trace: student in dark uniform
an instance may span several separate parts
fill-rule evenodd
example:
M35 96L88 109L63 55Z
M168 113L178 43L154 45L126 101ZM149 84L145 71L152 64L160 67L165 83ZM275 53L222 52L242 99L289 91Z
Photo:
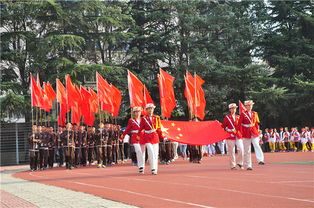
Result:
M32 127L32 132L29 136L29 143L30 161L30 167L31 171L36 171L37 169L39 153L39 147L38 143L40 142L39 138L39 134L37 132L37 127L38 126L34 125Z
M97 134L96 140L97 150L97 154L98 168L104 168L107 160L107 138L108 140L107 132L104 128L104 124L102 123L99 124L99 128L97 131L96 136Z
M107 148L107 158L104 163L105 165L110 166L114 163L113 158L114 160L113 150L114 144L113 131L112 124L106 123L104 126L104 131L103 131L105 135L105 139Z
M94 152L95 146L95 129L92 127L88 127L87 135L86 139L87 137L88 153L88 157L89 165L93 165L94 157L95 150Z
M60 128L59 126L58 131L56 134L56 148L57 148L58 162L57 160L59 167L62 167L64 162L64 144L61 138L62 138L63 134L64 134L66 129L61 127Z
M48 133L45 127L43 126L39 126L39 132L40 136L39 138L41 142L40 141L39 154L39 165L41 170L43 170L47 169L48 159L48 144L49 140Z
M80 155L81 148L81 138L79 136L79 130L77 124L73 124L73 130L74 138L75 148L75 152L74 167L77 168L80 164L81 153Z
M74 134L72 128L72 126L69 122L67 125L67 129L63 135L62 140L64 144L67 144L64 147L66 165L66 169L70 169L73 167L74 163L74 151L75 147L74 140Z
M53 131L53 127L47 127L48 143L48 164L49 168L53 168L53 166L55 158L55 149L56 139L56 135Z
M87 141L87 131L86 133L85 128L84 126L80 126L79 135L79 139L81 142L81 164L84 166L86 166L87 162L87 148L88 150Z

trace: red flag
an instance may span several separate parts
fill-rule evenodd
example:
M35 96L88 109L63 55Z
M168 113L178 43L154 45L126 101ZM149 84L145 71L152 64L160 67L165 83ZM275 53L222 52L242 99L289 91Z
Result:
M111 85L113 96L113 102L114 100L113 105L114 107L113 116L118 116L119 111L121 103L122 97L121 91L113 85Z
M59 102L60 106L60 112L58 116L58 125L61 126L65 126L66 122L66 113L71 109L67 108L67 98L66 89L62 83L59 79L56 79L56 86L57 102Z
M132 73L128 70L128 86L130 101L130 106L131 108L137 106L143 106L144 104L144 95L143 90L144 92L144 86L140 80Z
M215 143L223 140L231 136L221 127L221 123L217 121L199 121L201 122L193 121L179 121L161 120L162 125L161 129L164 135L170 139L184 144L195 145L206 145Z
M57 77L56 82L56 86L57 98L57 102L59 102L61 104L66 104L67 102L67 98L66 89L60 80Z
M113 104L111 87L109 83L97 72L96 74L97 86L98 96L101 107L101 110L108 111L108 113L113 113Z
M56 94L54 90L49 82L49 80L46 84L45 89L47 96L51 103L55 100L56 96Z
M91 108L90 108L93 113L98 113L99 111L99 103L97 94L90 88L89 91L91 95L90 101L91 105Z
M147 107L146 106L146 104L151 103L153 103L154 105L154 103L145 85L144 86L144 95L143 108Z
M239 113L241 116L242 112L246 111L246 109L243 103L239 100Z
M75 107L78 105L76 105L80 99L80 94L74 84L73 85L71 79L69 75L66 75L65 77L66 83L67 99L68 103L66 104L70 107Z
M186 74L185 81L185 85L186 85L184 93L188 103L188 105L193 115L203 120L205 116L205 108L206 104L205 95L201 85L206 82L196 74L194 78L188 71Z
M187 72L185 78L185 87L184 94L187 100L188 106L192 114L193 116L194 114L195 107L194 101L195 103L195 95L194 82L194 78L192 76L189 72Z
M95 117L94 116L94 112L91 111L91 98L92 96L88 90L82 86L80 86L81 96L82 94L81 110L83 118L83 122L88 125L91 126L93 126Z
M46 112L50 112L50 111L52 108L52 102L50 102L50 100L48 96L47 87L47 85L44 81L43 83L42 98L42 102L43 100L42 104L41 109L45 110Z
M40 88L37 84L32 74L30 74L31 90L31 102L32 106L39 107L41 107L42 103L41 104L42 100L42 93Z
M195 80L196 93L195 102L196 111L195 109L196 114L194 114L202 120L204 119L205 115L205 110L206 104L205 95L203 90L201 86L201 85L205 83L205 81L200 77L199 77L196 73L194 78Z
M173 85L174 77L170 75L166 72L160 68L160 73L158 76L159 91L160 95L161 115L162 115L167 118L169 118L171 117L171 113L175 107L176 106L176 102L174 92Z

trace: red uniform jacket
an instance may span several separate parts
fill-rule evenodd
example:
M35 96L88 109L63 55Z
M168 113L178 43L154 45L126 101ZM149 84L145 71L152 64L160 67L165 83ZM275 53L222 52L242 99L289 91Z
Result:
M161 130L161 126L160 117L158 116L153 115L152 117L146 116L142 117L140 124L140 127L139 132L143 132L141 131L144 130L144 132L141 138L141 143L147 144L145 143L150 143L154 144L159 143L159 137L163 139L164 139L164 137Z
M131 138L130 142L131 144L138 143L141 141L142 133L138 130L140 130L140 124L135 118L131 118L130 120L129 118L128 124L122 136L122 138L124 138L126 134L131 134Z
M251 115L246 111L241 113L238 125L243 137L243 138L247 138L251 139L253 137L259 137L259 120L258 113L254 111L251 111Z
M225 116L223 121L222 126L229 134L230 132L230 137L226 139L236 140L236 137L241 138L242 136L240 132L239 130L238 132L238 122L240 117L239 115L235 115L235 120L231 114L229 114Z

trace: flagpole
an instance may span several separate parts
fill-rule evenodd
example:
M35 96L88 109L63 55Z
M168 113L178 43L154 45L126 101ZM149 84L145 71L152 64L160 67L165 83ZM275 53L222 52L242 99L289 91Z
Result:
M196 73L194 70L194 95L195 101L194 102L195 110L194 115L195 113L195 117L197 117L197 110L196 99L197 101L196 96Z
M31 79L30 78L31 84L31 111L32 117L31 115L32 118L31 120L32 126L33 129L34 121L34 116L33 107L34 109L33 104L33 89L32 91L33 88Z

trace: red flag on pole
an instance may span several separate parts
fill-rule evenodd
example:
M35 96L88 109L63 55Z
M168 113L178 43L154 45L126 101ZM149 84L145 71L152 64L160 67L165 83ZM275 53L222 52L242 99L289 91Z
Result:
M65 126L66 122L66 114L69 110L69 108L67 106L67 98L66 89L62 83L59 79L56 79L56 87L57 101L60 105L60 109L58 117L58 125L61 126Z
M91 105L91 111L94 113L98 113L99 111L99 103L97 94L90 88L89 91L91 95L90 101Z
M55 100L56 96L56 94L54 90L49 82L49 80L46 84L45 89L47 96L51 103Z
M194 77L188 72L187 71L185 78L185 85L186 85L184 93L188 103L188 105L193 115L203 120L205 116L205 108L206 104L205 95L201 85L206 82L196 74L195 73L195 77Z
M43 84L42 96L43 94L42 98L42 102L43 100L41 108L47 112L51 112L50 111L52 108L52 103L49 98L48 95L49 97L47 90L47 85L44 81Z
M174 92L173 85L174 77L170 75L166 72L160 68L160 73L158 76L159 91L160 95L161 115L162 115L167 118L169 118L171 117L171 113L175 107L176 106L176 102Z
M118 116L118 115L120 108L122 97L121 91L113 85L111 85L112 92L113 96L112 99L113 97L113 104L114 108L113 112L113 116Z
M97 86L97 90L99 102L100 102L101 110L108 111L108 113L113 113L113 104L111 87L109 83L97 72L96 74Z
M42 103L41 104L42 100L42 95L40 87L37 84L37 83L34 78L32 74L30 74L31 88L31 102L32 106L37 107L41 107Z
M76 88L74 84L73 85L71 79L69 75L67 75L65 76L66 84L67 100L67 105L70 107L76 107L76 103L80 100L80 94Z
M203 120L205 116L205 110L206 104L205 95L203 90L201 86L201 85L205 83L205 81L200 77L196 74L195 73L195 77L194 77L196 85L195 86L196 90L195 88L196 94L195 98L196 116Z
M246 111L246 109L243 103L239 100L239 113L241 116L242 112Z
M88 90L82 86L80 86L81 95L82 95L81 110L83 118L83 122L88 125L91 126L93 126L95 117L94 116L94 112L91 111L91 98L92 96Z
M128 86L130 101L130 106L131 108L137 106L143 106L144 102L144 96L143 89L144 91L144 86L140 80L131 72L128 69Z

